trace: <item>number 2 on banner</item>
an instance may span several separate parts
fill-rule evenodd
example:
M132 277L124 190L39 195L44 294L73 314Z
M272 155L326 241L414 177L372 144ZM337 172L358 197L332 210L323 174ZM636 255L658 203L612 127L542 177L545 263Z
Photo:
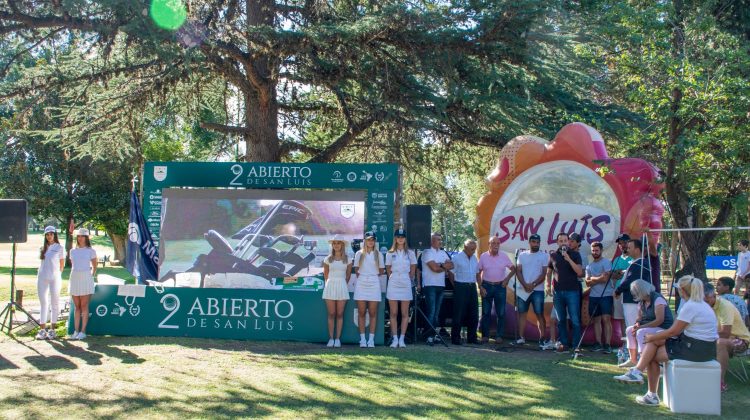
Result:
M231 170L234 175L236 175L232 180L229 185L236 186L241 186L244 184L241 182L236 181L241 177L243 173L243 169L241 165L237 164L233 165L232 164Z
M175 295L170 293L166 295L161 298L160 303L163 305L164 309L171 312L159 323L158 328L173 329L179 329L178 325L165 324L173 316L174 316L179 309L180 305L180 299Z

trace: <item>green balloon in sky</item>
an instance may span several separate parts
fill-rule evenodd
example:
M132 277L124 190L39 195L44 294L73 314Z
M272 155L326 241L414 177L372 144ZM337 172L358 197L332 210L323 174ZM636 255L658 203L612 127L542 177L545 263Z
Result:
M161 28L164 29L173 31L179 29L185 21L187 16L187 11L185 6L181 0L152 0L150 8L150 15L155 24Z

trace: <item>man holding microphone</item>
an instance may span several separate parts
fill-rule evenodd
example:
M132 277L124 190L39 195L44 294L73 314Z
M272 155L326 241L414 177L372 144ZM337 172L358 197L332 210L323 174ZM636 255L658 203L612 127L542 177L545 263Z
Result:
M568 245L569 237L567 233L562 232L557 235L558 250L550 255L550 268L556 273L556 277L552 285L554 309L557 314L560 345L556 351L561 352L565 350L565 346L575 346L581 339L581 284L578 278L583 276L584 272L581 263L581 257L578 252L570 250ZM568 342L567 319L569 315L572 326L572 342Z

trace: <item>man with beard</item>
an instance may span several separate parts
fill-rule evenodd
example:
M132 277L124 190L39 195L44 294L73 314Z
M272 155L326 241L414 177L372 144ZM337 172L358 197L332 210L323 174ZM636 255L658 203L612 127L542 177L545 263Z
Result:
M569 237L567 233L562 232L557 235L558 249L550 255L550 266L557 275L552 285L554 308L558 318L558 332L560 340L557 351L564 352L566 346L577 345L581 336L581 319L580 315L581 301L581 284L578 279L584 273L581 263L581 257L578 252L569 249ZM571 320L572 332L572 341L568 341L569 335L567 329L568 316Z
M519 285L525 292L529 294L528 298L524 300L520 296L516 296L519 319L518 328L520 337L515 344L525 344L525 338L524 333L529 305L533 305L534 312L536 316L539 333L539 347L545 347L544 338L546 328L546 324L544 316L544 282L547 271L547 266L549 262L549 255L545 252L540 252L540 235L536 234L532 234L529 238L529 250L523 251L518 255L516 272Z
M613 310L613 298L614 286L609 278L609 274L611 269L611 262L601 256L603 246L601 242L593 242L591 245L591 253L593 261L586 266L586 285L590 287L588 311L594 325L595 335L597 343L591 351L603 351L608 354L612 352L611 345L612 332L611 317ZM604 331L604 342L602 342L602 323Z
M617 287L621 284L623 277L633 259L627 254L627 244L630 239L629 235L622 233L616 240L619 249L621 254L615 259L612 270L612 281L614 282L614 286ZM624 334L626 327L624 320L623 300L622 295L617 296L613 296L614 305L613 308L613 318L621 323L621 330Z

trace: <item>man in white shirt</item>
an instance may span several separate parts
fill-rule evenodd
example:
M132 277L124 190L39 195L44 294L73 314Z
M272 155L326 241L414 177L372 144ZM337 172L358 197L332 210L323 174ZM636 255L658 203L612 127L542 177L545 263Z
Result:
M750 250L748 250L750 243L747 239L744 239L739 241L738 245L740 249L737 258L737 268L735 280L735 289L734 294L739 295L742 285L745 285L745 289L747 293L747 286L748 280L746 277L750 272Z
M546 329L546 324L544 316L544 282L549 262L549 255L545 252L540 251L540 235L532 234L529 238L529 249L518 254L516 274L518 282L516 294L516 301L519 317L519 338L516 344L525 344L525 337L524 333L529 306L533 306L539 332L539 344L541 348L544 344L544 337Z
M479 279L478 261L475 255L477 245L474 240L466 239L463 251L455 255L452 260L454 267L451 271L454 277L453 311L451 333L451 340L453 345L461 345L461 331L464 319L467 329L467 344L477 344L478 304L477 286Z
M450 271L454 267L448 254L442 248L442 235L438 233L433 233L431 237L431 248L424 250L422 254L422 274L421 278L427 307L426 317L428 322L434 327L438 327L437 323L440 309L442 303L445 286L446 272L448 277L449 281L453 282L453 277ZM430 335L427 339L428 344L432 344L434 336ZM438 332L433 330L429 334L435 334ZM416 289L420 290L419 284Z

